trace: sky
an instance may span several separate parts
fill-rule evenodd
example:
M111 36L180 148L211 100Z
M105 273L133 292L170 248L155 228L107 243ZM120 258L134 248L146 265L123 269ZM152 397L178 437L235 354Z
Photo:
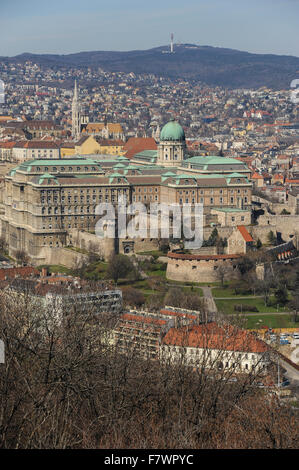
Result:
M111 50L125 51L139 49L147 49L168 44L170 40L170 33L174 32L174 42L223 47L258 53L269 53L299 56L299 0L112 0L0 0L0 56L12 56L26 52L64 54L84 51Z

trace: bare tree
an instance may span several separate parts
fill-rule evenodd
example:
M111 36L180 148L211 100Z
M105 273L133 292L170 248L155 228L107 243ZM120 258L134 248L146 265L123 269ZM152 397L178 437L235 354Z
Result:
M264 391L254 386L254 382L263 375L258 367L243 374L238 368L248 349L250 337L246 335L238 339L236 327L223 323L223 334L218 341L217 348L213 347L213 335L208 324L202 330L201 343L197 345L200 353L191 353L187 329L181 331L181 341L176 362L170 358L160 362L138 354L138 343L131 343L121 353L115 338L116 326L111 326L112 316L100 315L92 308L80 309L76 301L64 308L54 299L47 309L42 308L45 297L37 297L28 288L21 292L6 286L0 292L0 336L6 346L6 362L0 366L0 448L32 448L36 449L55 448L187 448L298 448L298 413L293 409L265 396ZM143 337L149 332L145 327Z
M132 263L128 257L124 255L113 254L110 258L106 273L108 278L113 279L116 284L120 278L124 278L128 276L129 276L129 274L135 271L134 265Z
M17 250L15 254L15 257L18 263L21 264L27 264L28 262L28 257L25 251L23 250Z

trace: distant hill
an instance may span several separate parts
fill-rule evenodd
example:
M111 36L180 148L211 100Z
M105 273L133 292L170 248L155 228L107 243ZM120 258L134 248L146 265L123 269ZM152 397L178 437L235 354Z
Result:
M65 55L43 54L34 54L26 53L13 57L0 57L0 61L7 62L23 62L30 60L43 65L55 66L100 67L107 71L143 73L150 73L171 78L181 78L199 80L209 85L216 86L222 86L230 88L256 88L264 86L279 89L288 89L292 80L299 77L299 58L292 56L283 56L268 54L255 54L229 49L206 46L198 46L190 44L175 45L175 54L169 54L169 46L165 46L146 50L138 50L126 52L102 51L83 52Z

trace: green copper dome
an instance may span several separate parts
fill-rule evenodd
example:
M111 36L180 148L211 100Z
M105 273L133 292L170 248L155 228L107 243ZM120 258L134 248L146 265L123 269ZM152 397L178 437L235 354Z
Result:
M162 129L161 133L160 134L160 141L185 141L185 134L183 129L179 123L173 119L167 123Z

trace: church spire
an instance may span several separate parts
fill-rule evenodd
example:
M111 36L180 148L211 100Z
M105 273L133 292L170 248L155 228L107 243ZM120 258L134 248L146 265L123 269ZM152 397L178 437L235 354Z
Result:
M77 84L77 80L75 80L74 92L73 97L73 101L76 101L74 100L78 101L78 93Z
M78 140L80 135L81 127L81 123L80 108L78 99L78 95L77 80L75 80L72 105L72 136L74 140Z

